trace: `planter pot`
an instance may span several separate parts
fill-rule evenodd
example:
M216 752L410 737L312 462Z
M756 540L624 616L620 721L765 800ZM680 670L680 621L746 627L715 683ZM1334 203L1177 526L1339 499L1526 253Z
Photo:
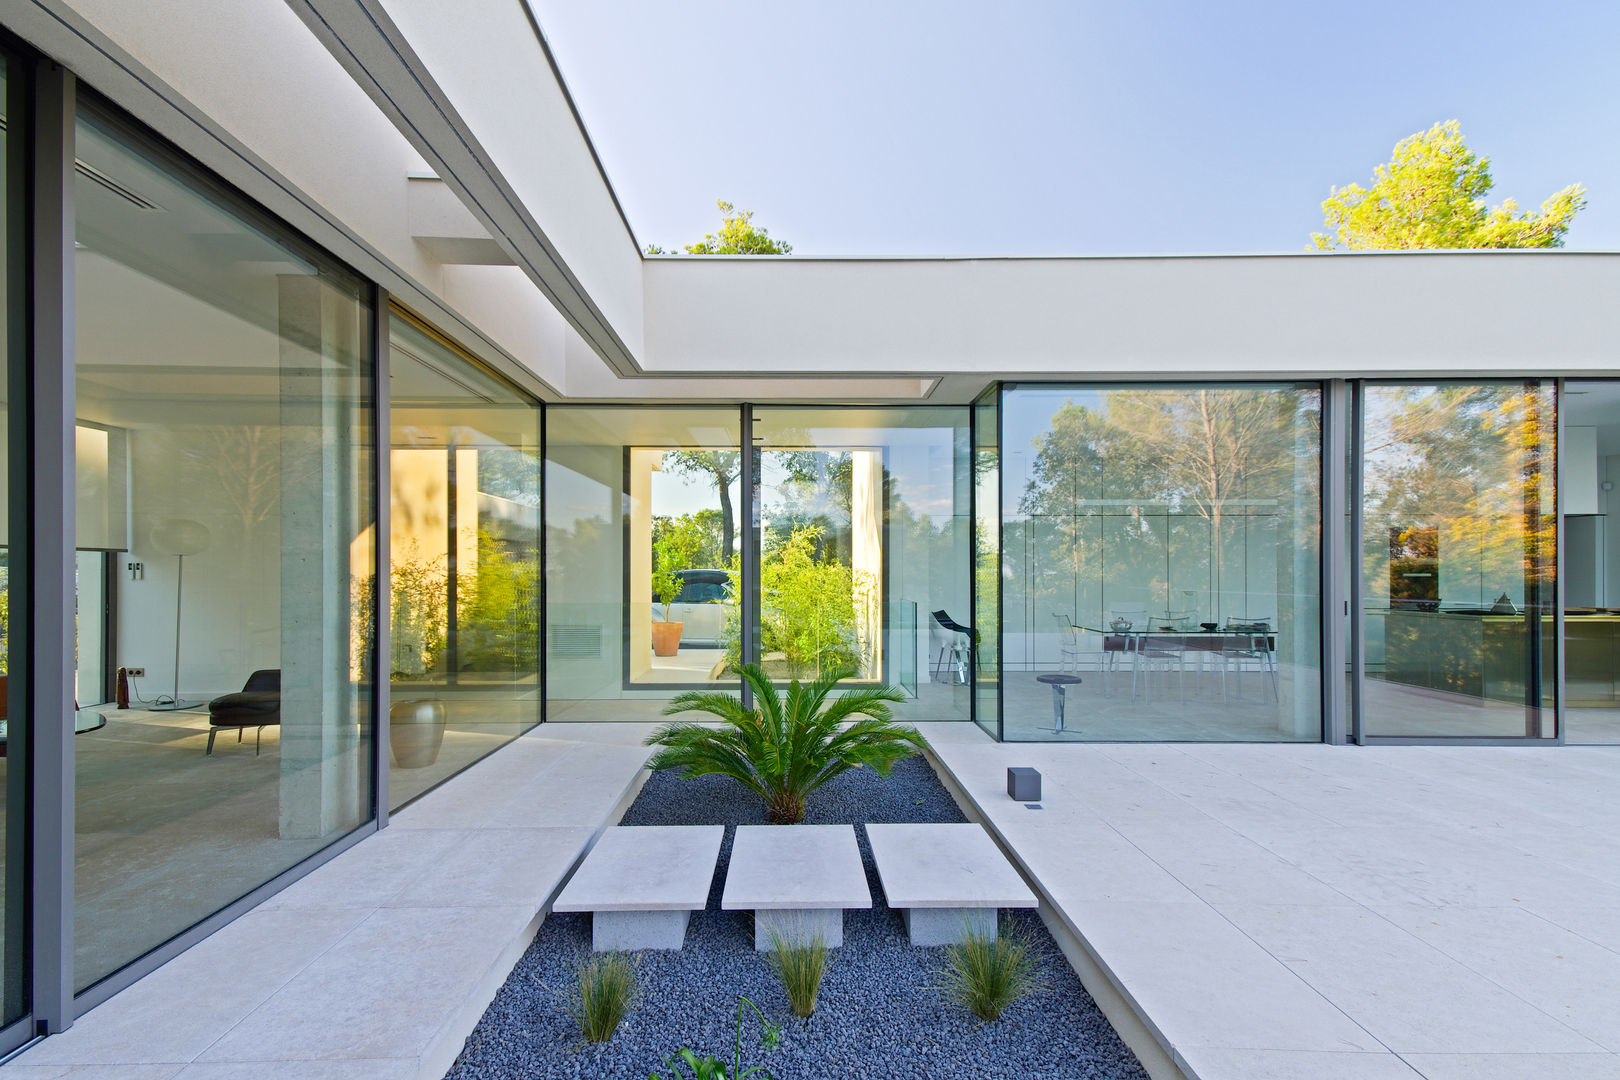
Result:
M445 717L445 706L437 700L395 702L390 707L390 750L394 766L402 768L419 768L431 765L435 762L443 741Z
M651 635L654 654L658 656L673 656L677 654L683 626L683 622L654 621L651 625Z

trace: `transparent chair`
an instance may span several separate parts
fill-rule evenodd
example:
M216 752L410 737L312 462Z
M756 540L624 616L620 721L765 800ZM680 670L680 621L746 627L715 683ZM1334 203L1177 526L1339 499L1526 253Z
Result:
M1249 670L1268 675L1274 700L1280 700L1277 672L1269 620L1228 619L1221 645L1223 703L1230 700L1228 677L1235 674L1238 697L1242 696L1242 674Z
M1073 622L1072 618L1062 612L1053 612L1053 617L1060 627L1059 650L1060 657L1059 670L1078 673L1081 652L1080 627Z

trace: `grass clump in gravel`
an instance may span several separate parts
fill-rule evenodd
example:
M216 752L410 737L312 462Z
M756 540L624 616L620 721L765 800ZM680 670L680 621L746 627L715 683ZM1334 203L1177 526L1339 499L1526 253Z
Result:
M610 1041L619 1025L629 1011L636 995L637 983L634 961L628 955L621 953L604 953L591 956L579 966L576 991L570 1003L570 1011L588 1042L602 1043Z
M943 988L948 998L988 1022L996 1021L1008 1005L1041 988L1031 944L1021 936L1004 933L989 936L969 932L961 942L945 946L947 964Z
M801 1018L808 1018L814 1013L818 994L829 957L829 951L822 936L818 933L806 941L791 941L772 928L770 935L772 947L768 955L768 962L783 984L795 1015Z

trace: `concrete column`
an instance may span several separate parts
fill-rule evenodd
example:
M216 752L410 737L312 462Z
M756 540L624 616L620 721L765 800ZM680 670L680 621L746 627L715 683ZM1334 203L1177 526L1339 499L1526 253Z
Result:
M351 678L351 658L356 654L351 595L357 568L350 565L359 473L353 466L355 372L344 369L337 354L340 344L360 341L357 306L310 275L285 275L278 278L280 350L281 570L281 763L279 829L283 838L320 838L357 824L363 815L364 775L359 758L360 708Z
M862 677L881 678L882 666L882 601L884 589L882 539L883 517L883 465L881 452L874 450L853 450L852 455L852 569L854 573L857 647L860 655Z

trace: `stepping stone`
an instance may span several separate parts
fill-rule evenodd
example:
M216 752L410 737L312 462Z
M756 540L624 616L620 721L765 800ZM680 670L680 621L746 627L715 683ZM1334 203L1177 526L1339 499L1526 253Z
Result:
M913 824L870 824L865 826L889 907L901 910L913 946L937 946L964 941L970 933L982 937L996 936L999 908L1036 908L1039 900L985 830L974 823L921 823Z
M556 912L591 912L593 951L631 951L645 949L682 949L691 912L705 908L724 834L724 825L694 826L619 826L606 830L551 907Z
M872 901L853 825L802 825L737 826L721 905L724 910L752 910L755 914L755 947L759 952L772 949L772 930L789 943L807 943L818 935L828 948L841 946L844 908L871 908Z

